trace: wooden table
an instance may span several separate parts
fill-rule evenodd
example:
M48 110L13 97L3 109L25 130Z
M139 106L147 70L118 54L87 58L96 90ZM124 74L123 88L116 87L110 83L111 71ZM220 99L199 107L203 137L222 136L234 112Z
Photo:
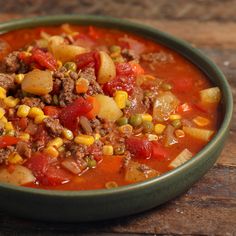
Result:
M192 235L236 235L236 149L235 145L236 139L236 116L234 115L229 137L225 147L216 165L197 183L185 194L166 204L146 212L132 216L114 220L94 223L78 223L74 224L48 223L18 219L0 212L0 235L15 235L24 234L49 235L53 234L60 235L65 233L73 235L81 233L86 234L113 235L122 234L127 235L150 234L171 235L169 234ZM65 13L85 13L110 15L118 17L126 17L135 21L139 21L175 35L188 41L204 51L224 72L231 86L235 98L236 94L236 1L231 0L223 1L218 0L192 1L185 0L169 1L160 1L150 0L142 1L134 0L130 1L90 0L77 1L55 0L48 1L38 0L29 0L7 1L2 0L0 11L0 21L29 16Z

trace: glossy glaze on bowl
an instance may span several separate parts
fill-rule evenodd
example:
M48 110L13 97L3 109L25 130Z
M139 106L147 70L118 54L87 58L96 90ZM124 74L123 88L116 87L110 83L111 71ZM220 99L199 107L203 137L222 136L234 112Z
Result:
M225 140L229 130L230 122L232 116L233 104L230 88L224 76L214 63L213 63L198 50L192 47L185 42L152 28L123 20L105 17L73 15L69 16L61 16L45 17L30 19L18 20L0 24L0 32L2 33L17 29L33 27L45 25L56 25L66 23L85 25L93 25L120 29L126 31L132 32L166 46L179 53L201 69L214 84L220 87L223 95L223 109L222 113L224 118L219 130L212 140L192 159L183 165L158 177L142 182L114 189L108 190L72 191L53 191L18 187L5 184L0 184L0 208L18 216L35 219L54 221L62 221L66 222L79 221L86 221L106 219L118 217L136 213L152 208L165 202L177 196L185 191L204 174L216 161L224 145Z

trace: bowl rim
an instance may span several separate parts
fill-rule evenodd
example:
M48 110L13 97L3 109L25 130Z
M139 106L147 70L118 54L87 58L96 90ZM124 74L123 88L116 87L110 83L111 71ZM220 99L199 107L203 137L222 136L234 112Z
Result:
M229 128L233 113L233 99L230 87L224 75L218 67L206 56L199 50L191 46L188 42L149 26L142 24L130 21L126 19L115 18L107 16L83 15L78 15L63 15L43 16L12 20L0 23L0 34L1 34L23 28L31 27L57 25L67 23L81 25L98 25L101 27L114 27L124 31L133 32L139 36L151 40L155 41L178 52L178 53L196 66L205 74L207 73L195 63L186 55L175 48L175 49L168 45L165 45L163 40L166 40L180 46L200 58L202 62L212 69L218 78L217 80L221 82L221 88L225 102L225 108L224 117L218 130L214 136L206 146L202 149L191 159L182 165L159 176L140 182L119 187L112 189L80 190L52 190L38 189L8 184L4 183L0 183L0 188L7 190L18 191L27 194L46 196L77 198L82 197L93 197L107 195L115 195L138 190L144 189L149 186L152 186L163 183L174 177L183 171L191 168L220 143L223 139ZM145 33L162 37L162 42L149 37L144 36L144 31Z

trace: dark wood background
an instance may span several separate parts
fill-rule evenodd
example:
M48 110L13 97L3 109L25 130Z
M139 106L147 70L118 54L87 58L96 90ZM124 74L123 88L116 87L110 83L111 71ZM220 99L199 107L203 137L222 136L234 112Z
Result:
M75 224L47 223L18 219L0 212L0 235L62 235L66 234L73 235L81 234L104 235L137 235L144 234L173 235L236 235L236 149L235 145L236 139L236 118L235 113L230 134L223 152L215 166L196 184L185 194L162 206L140 214L119 219L94 223L79 223ZM49 1L43 0L0 0L0 22L11 19L32 16L67 13L108 15L117 17L128 18L134 21L139 21L175 35L188 41L204 51L224 72L231 86L234 97L236 96L236 0L197 0L193 1L185 0L170 1L166 0L113 0L53 0Z

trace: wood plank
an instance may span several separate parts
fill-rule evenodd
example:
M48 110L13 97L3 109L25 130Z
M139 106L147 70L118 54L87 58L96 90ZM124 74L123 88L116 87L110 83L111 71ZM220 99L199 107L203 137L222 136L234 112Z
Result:
M65 0L49 0L51 1L33 0L34 4L30 4L30 1L20 1L20 4L14 4L14 1L5 1L1 8L1 12L6 13L22 14L22 9L24 9L24 15L35 14L39 15L44 14L49 14L49 15L61 13L77 13L83 14L87 13L89 14L110 15L118 17L123 17L153 19L169 19L176 20L191 19L201 21L213 20L218 21L235 21L236 17L235 13L236 1L232 0L223 1L219 0L206 0L202 1L200 0L196 1L180 0L171 1L161 0L158 1L154 0L148 0L142 1L138 0L124 1L118 1L102 0L98 1L94 0L79 1L73 0L69 1Z
M236 216L236 168L228 168L221 166L217 166L212 169L197 183L185 194L170 202L162 206L149 211L132 216L113 220L91 223L78 223L74 224L56 223L47 223L35 221L29 221L7 216L0 212L0 229L10 232L26 232L30 234L40 233L44 235L52 233L66 232L75 234L78 233L100 233L149 234L172 234L219 235L234 235L236 232L235 224Z

